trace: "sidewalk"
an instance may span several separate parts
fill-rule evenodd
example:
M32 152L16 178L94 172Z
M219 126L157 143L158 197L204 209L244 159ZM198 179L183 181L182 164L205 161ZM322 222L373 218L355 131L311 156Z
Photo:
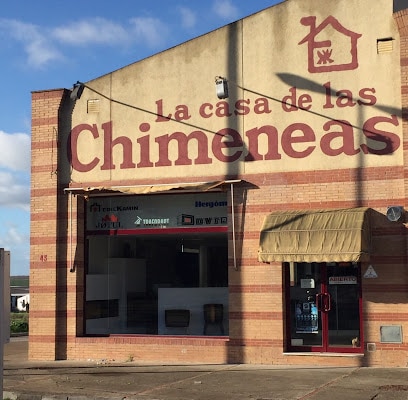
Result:
M321 367L300 368L281 366L248 365L141 365L133 362L121 363L73 362L69 361L39 362L27 361L27 338L13 338L4 348L3 398L17 400L57 399L74 400L99 399L124 400L181 400L185 399L204 400L337 400L408 400L408 368L329 368Z

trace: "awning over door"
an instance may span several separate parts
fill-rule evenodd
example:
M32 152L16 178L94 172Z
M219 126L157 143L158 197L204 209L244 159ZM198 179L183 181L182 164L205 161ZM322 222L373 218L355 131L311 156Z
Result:
M95 187L73 188L66 188L65 191L69 193L86 196L91 195L115 193L116 192L126 194L148 194L168 192L184 192L188 191L203 192L218 189L220 190L224 184L237 183L241 181L235 180L233 181L219 181L203 182L183 183L161 184L144 185L124 186L103 186Z
M349 262L368 261L370 253L370 243L369 208L354 208L350 209L293 211L275 212L266 216L260 234L260 245L258 255L259 261L266 262L278 261L285 262Z

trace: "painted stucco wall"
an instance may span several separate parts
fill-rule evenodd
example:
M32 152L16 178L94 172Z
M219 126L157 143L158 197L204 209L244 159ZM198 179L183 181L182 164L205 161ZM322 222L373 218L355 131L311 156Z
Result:
M328 1L308 0L290 1L282 3L200 37L86 83L82 97L76 103L72 118L74 167L71 178L74 183L148 179L178 179L185 176L202 176L203 166L215 176L229 176L277 171L315 170L320 169L382 166L402 164L399 47L398 33L392 15L392 1L384 0L373 2L369 0ZM225 76L229 82L229 99L221 100L215 96L215 76ZM377 55L377 40L390 39L391 50ZM199 139L190 139L184 155L184 140L189 134ZM179 121L166 120L168 116ZM370 18L365 14L369 8Z

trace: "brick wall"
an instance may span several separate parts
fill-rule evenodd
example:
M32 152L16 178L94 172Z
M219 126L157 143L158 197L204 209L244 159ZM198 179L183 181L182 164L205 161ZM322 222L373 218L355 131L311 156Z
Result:
M82 338L84 263L83 239L83 221L82 198L66 196L61 189L68 186L69 172L62 161L57 169L53 163L54 157L63 158L58 152L61 141L67 141L69 128L60 121L51 119L51 114L61 115L64 92L43 92L38 101L33 94L33 135L31 279L33 297L30 313L30 359L107 359L122 361L130 359L148 362L252 363L309 365L321 361L318 356L310 355L306 357L285 354L285 309L283 291L283 273L281 264L264 264L257 261L260 228L264 217L270 211L282 209L314 209L344 207L369 206L384 212L387 205L404 203L403 170L402 166L359 169L287 173L274 173L241 177L257 188L235 188L235 220L237 247L237 271L233 266L232 237L230 233L229 285L230 289L230 339L136 337ZM405 267L405 234L394 225L383 220L376 223L375 235L382 246L394 246L393 257L378 255L374 265L382 280L364 283L365 331L367 341L376 343L377 351L366 355L371 365L381 365L386 357L389 364L403 365L405 345L388 346L379 344L379 326L383 324L406 323L408 311L402 305L392 312L386 311L390 303L401 304L407 291ZM323 363L340 366L361 366L361 357L326 357ZM69 110L65 110L63 121L69 119ZM50 113L46 118L36 119L46 111ZM215 178L203 176L201 180L211 180ZM387 299L382 299L388 292L393 292ZM229 220L231 225L232 212L230 208ZM120 182L124 185L135 182Z

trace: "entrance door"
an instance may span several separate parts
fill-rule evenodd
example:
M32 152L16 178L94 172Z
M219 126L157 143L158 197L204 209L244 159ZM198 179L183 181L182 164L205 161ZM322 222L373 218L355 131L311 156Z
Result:
M286 268L287 288L286 292L288 321L287 322L289 351L344 352L360 352L362 339L361 299L360 278L360 265L353 263L290 263Z

